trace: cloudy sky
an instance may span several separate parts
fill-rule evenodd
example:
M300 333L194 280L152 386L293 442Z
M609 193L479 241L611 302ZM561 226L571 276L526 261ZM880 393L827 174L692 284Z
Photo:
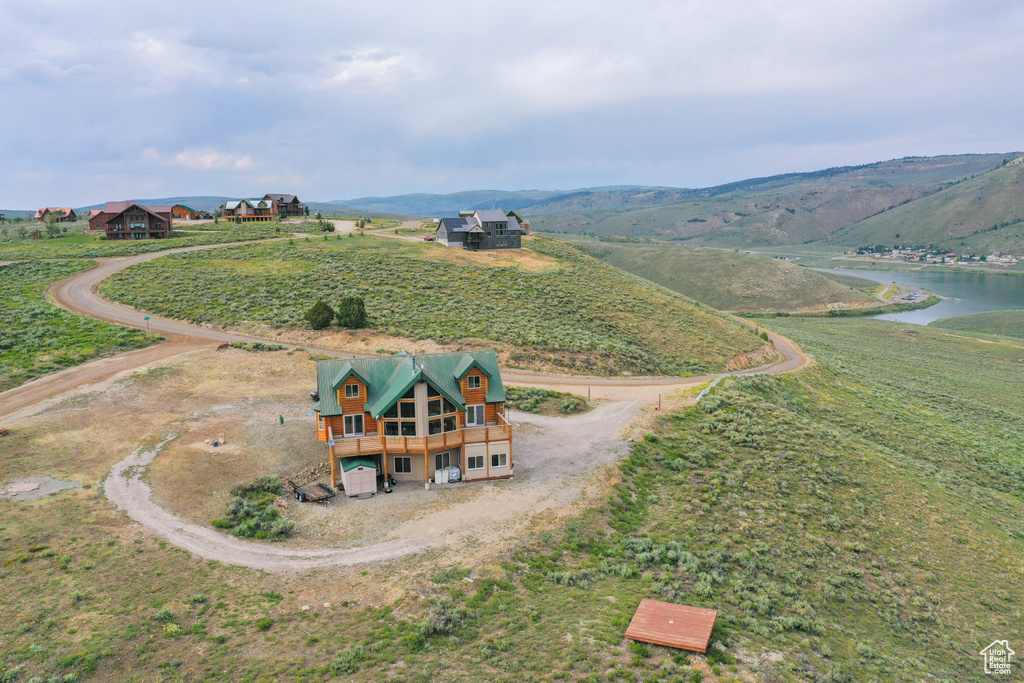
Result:
M415 192L452 192L471 189L562 189L611 184L642 184L700 187L756 176L909 156L1024 150L1024 4L1017 0L744 0L451 2L447 0L280 2L87 0L0 0L0 208L28 209L43 205L83 205L124 198L188 195L257 195L288 191L312 201Z

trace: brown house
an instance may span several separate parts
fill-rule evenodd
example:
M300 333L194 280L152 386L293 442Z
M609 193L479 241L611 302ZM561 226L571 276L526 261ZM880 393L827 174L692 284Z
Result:
M462 481L508 478L513 476L511 427L505 415L505 394L494 351L410 355L404 352L392 357L318 361L319 404L315 407L318 439L327 442L333 487L354 467L376 469L376 477L382 484L390 479L413 482L448 481L455 467Z
M77 216L73 208L67 207L45 207L37 210L34 217L39 223L45 223L52 219L58 222L73 222L77 220Z
M170 237L172 230L172 208L167 206L155 207L146 206L133 202L107 202L103 210L90 218L89 223L90 230L104 232L107 239L156 239Z
M276 220L278 216L278 208L276 202L272 199L262 199L252 198L228 201L221 207L225 219L241 222L271 222Z
M200 212L181 204L177 204L171 207L172 220L194 220L200 217Z
M271 200L275 202L278 208L280 215L285 217L304 216L306 209L306 205L300 202L295 195L287 194L268 194L263 197L264 200Z

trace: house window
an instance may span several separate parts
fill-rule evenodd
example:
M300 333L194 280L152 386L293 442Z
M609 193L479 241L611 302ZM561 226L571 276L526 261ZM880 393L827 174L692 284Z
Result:
M472 405L467 407L467 426L482 426L485 424L484 405Z
M360 394L360 389L359 385L355 384L350 384L345 386L345 398L358 398Z
M435 454L435 469L441 469L450 466L450 452L446 451L446 452Z
M324 417L320 414L318 412L317 416L318 424L318 430L323 431L325 428L325 424Z
M472 470L477 470L484 469L484 455L478 455L476 456L469 456L467 459L467 469Z
M478 375L474 375L467 378L467 389L481 389L481 377Z
M491 455L491 467L507 467L507 453L496 453Z
M361 413L357 415L344 415L344 428L346 436L362 436L364 433L364 417Z
M412 474L412 469L411 465L412 461L411 457L396 456L394 462L394 472L397 474Z
M428 434L430 435L441 434L443 431L443 422L441 418L436 418L434 419L430 419L428 423Z

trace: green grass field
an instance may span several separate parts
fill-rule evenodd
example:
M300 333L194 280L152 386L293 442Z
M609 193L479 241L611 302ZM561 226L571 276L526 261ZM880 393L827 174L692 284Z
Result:
M1024 340L1024 310L1006 310L1004 311L990 311L947 318L935 321L929 324L930 327L1007 336Z
M207 231L167 239L149 240L106 240L100 235L93 235L82 232L73 232L66 236L52 239L13 238L0 241L0 260L47 259L61 259L124 256L170 249L177 247L266 239L288 234L289 227L277 224L262 224L249 226L229 227L223 230Z
M91 261L31 261L0 266L0 283L4 284L0 299L0 391L12 388L40 375L73 366L94 358L150 345L159 339L138 330L122 327L76 315L56 307L45 299L44 292L49 285L92 266Z
M984 343L923 328L869 320L786 320L772 324L817 357L817 366L793 375L744 378L724 382L698 407L666 415L632 448L605 503L585 510L559 527L521 539L497 564L438 566L426 555L420 568L368 565L354 580L371 586L397 580L423 597L381 607L347 603L301 612L311 586L321 590L330 574L274 575L204 562L139 531L92 490L26 505L0 500L0 579L8 589L0 635L0 674L43 677L76 674L83 680L335 681L774 681L905 681L982 680L980 650L996 638L1015 638L1024 612L1024 465L1021 349L1017 345ZM727 646L710 661L663 647L631 645L622 637L634 609L644 596L719 609L717 641ZM1 442L0 477L66 472L90 480L121 456L101 449L87 425L72 423L67 448L76 447L77 460L31 429ZM118 400L133 401L175 379L171 374L124 383Z
M825 308L828 304L857 305L872 305L872 300L861 292L827 278L822 274L779 259L755 256L736 251L685 247L664 243L646 243L603 241L588 237L561 235L557 237L582 246L603 262L652 281L720 310L741 311L790 311Z
M513 346L508 359L517 366L548 366L590 374L694 374L722 368L731 357L759 348L760 342L752 332L713 310L603 264L570 245L552 240L532 239L530 251L471 255L426 243L421 244L369 236L353 236L226 248L154 260L111 277L102 287L103 295L143 310L190 321L228 326L251 321L284 328L305 326L303 314L319 297L331 301L348 294L364 296L372 328L393 335L455 344L464 339L485 340Z

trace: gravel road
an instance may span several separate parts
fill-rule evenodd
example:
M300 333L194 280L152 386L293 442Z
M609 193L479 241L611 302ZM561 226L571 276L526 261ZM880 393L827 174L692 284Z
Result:
M173 436L152 447L140 447L114 466L102 486L106 497L136 522L174 545L206 559L273 572L292 571L393 560L434 547L457 547L471 544L478 549L481 541L494 545L519 532L536 515L563 508L579 500L601 466L611 464L626 453L626 444L618 434L631 420L641 405L632 401L605 405L587 414L569 418L555 418L515 413L514 480L501 487L488 482L453 485L479 489L476 496L448 505L443 496L429 495L439 504L425 506L423 515L392 528L386 541L355 548L290 548L285 544L245 541L184 520L154 504L151 487L142 479L147 468ZM417 487L409 487L404 495L417 495ZM335 505L332 514L345 514L344 509ZM387 498L366 502L386 505Z

